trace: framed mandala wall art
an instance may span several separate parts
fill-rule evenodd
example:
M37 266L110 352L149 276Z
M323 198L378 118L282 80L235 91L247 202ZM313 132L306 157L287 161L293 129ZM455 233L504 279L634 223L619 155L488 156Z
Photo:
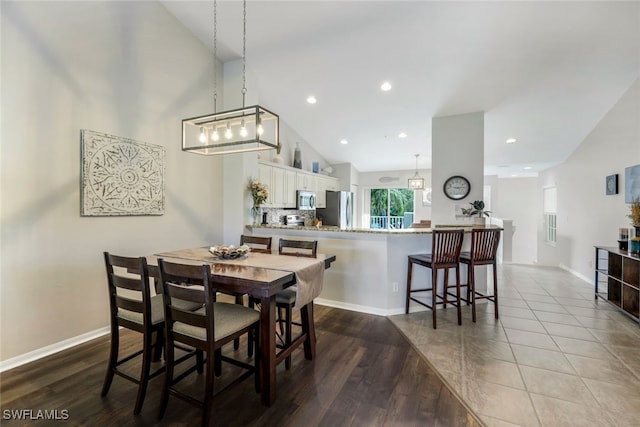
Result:
M136 141L129 139L88 130L81 129L81 216L119 216L164 215L164 175L165 151L164 147Z

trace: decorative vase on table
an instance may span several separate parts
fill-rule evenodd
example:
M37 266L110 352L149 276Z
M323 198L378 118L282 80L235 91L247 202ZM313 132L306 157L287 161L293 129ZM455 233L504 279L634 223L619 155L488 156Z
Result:
M257 206L253 206L251 209L252 224L255 226L260 225L262 214L262 209L259 205Z
M485 217L481 216L477 216L479 217L475 217L474 220L473 224L474 226L478 226L485 227L486 225L486 221Z

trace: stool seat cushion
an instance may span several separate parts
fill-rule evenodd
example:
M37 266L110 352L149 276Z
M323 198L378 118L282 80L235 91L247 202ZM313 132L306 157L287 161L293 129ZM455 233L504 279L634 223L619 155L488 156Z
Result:
M151 297L150 301L151 305L151 323L155 325L164 321L163 295L156 295ZM117 316L120 318L134 322L139 324L143 324L143 317L142 313L132 311L119 308ZM189 301L177 300L174 303L176 307L180 308L184 310L193 311L202 307L202 304L194 303Z
M291 305L295 304L297 290L295 286L292 286L276 294L276 304L291 304Z
M162 295L157 295L150 298L151 312L151 323L155 325L164 321L164 311L163 304ZM143 324L143 314L141 313L119 308L118 307L117 317L139 324Z
M409 259L414 262L420 264L431 264L432 262L432 254L416 254L412 255L409 255Z
M260 313L253 309L235 304L215 302L214 307L215 342L247 327L259 320ZM180 333L203 341L207 341L206 329L179 322L175 322L173 326L173 332ZM195 313L205 316L205 307L195 310Z

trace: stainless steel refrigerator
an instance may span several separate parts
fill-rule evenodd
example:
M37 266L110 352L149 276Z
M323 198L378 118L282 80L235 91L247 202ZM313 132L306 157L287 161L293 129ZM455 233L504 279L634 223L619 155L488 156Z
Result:
M353 193L344 191L326 191L326 208L320 208L316 209L316 216L322 219L324 226L337 226L341 229L349 229L353 228Z

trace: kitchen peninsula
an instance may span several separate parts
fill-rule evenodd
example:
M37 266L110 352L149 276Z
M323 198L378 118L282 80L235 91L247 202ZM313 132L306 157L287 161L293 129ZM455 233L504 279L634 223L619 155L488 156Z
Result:
M340 229L336 227L292 227L281 225L266 225L264 226L247 226L253 235L273 237L275 244L281 238L318 241L318 252L335 254L337 258L331 269L326 271L323 291L315 301L319 304L379 315L390 315L404 313L406 279L408 254L427 253L431 251L432 228L411 228L395 230L377 229ZM415 283L430 283L431 279L427 269L416 269L414 276ZM466 234L463 249L468 250L470 243L470 234ZM462 283L466 283L466 268L462 265L461 272ZM477 270L477 280L482 283L482 272ZM470 232L470 226L459 226L464 228Z

